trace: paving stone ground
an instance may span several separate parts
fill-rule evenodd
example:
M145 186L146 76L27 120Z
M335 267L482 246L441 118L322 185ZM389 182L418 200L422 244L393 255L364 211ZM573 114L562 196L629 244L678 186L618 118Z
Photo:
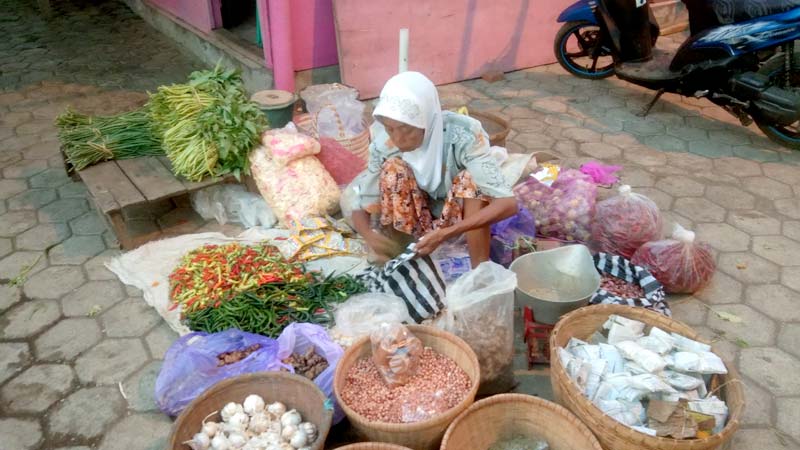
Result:
M52 19L42 19L29 1L0 0L0 23L5 34L0 42L0 367L0 449L9 450L76 448L106 449L162 449L171 422L156 409L151 390L164 353L175 336L143 303L140 292L121 285L102 264L118 253L115 240L87 201L85 187L65 177L52 119L67 106L97 115L135 108L145 100L144 90L182 80L199 65L116 1L59 1ZM676 222L691 228L714 247L718 270L710 286L694 295L671 298L674 315L714 341L744 376L749 405L732 449L800 449L800 350L800 258L800 154L773 145L754 128L744 128L720 109L704 101L666 95L646 119L634 113L650 99L650 93L617 80L587 81L568 76L557 65L510 73L505 80L491 84L478 80L441 87L443 104L493 111L513 123L507 146L513 152L549 151L571 166L593 159L623 166L622 180L657 201L669 223ZM521 352L516 359L521 391L551 397L546 371L527 372ZM189 217L187 231L219 229ZM175 222L177 213L158 207L163 222ZM743 320L738 324L722 320L716 312L735 314Z

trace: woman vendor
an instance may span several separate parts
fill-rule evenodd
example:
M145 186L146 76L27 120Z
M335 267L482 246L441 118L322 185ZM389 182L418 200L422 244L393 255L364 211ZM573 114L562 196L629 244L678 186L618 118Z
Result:
M404 237L417 239L416 250L421 255L429 254L445 241L464 234L473 267L490 259L490 225L517 213L517 204L508 181L504 177L496 160L490 153L489 139L480 122L463 115L441 110L436 86L427 78L418 72L405 72L391 78L383 88L373 114L375 121L371 129L372 140L368 167L350 185L357 200L351 217L353 225L378 259L385 260L396 256L404 246ZM379 216L380 227L372 225L371 215Z

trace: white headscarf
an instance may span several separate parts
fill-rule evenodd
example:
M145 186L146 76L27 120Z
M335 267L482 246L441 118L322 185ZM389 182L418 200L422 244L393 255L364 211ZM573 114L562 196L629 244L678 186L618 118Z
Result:
M419 188L429 193L435 192L442 182L443 176L444 154L443 118L437 90L434 84L422 74L417 72L403 72L388 80L381 92L378 104L373 112L373 116L383 116L425 130L423 143L418 149L402 153L402 159L412 167Z

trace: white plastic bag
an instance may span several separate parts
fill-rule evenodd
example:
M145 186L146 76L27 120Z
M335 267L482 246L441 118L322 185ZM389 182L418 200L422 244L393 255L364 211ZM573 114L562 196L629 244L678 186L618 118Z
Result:
M634 361L647 371L651 373L657 372L663 370L667 363L659 354L650 350L646 349L634 341L626 341L622 342L619 342L615 345L626 359Z
M381 293L367 293L353 296L337 307L334 312L335 325L330 332L332 339L344 347L348 347L360 337L367 336L380 327L381 323L406 323L411 322L406 305L402 299L393 295Z
M517 285L517 278L515 273L493 262L483 262L476 268L462 276L448 289L446 318L443 323L445 329L464 339L476 353L480 364L481 379L480 394L504 392L510 389L513 383L514 329L514 292Z
M265 228L271 228L277 221L275 215L261 196L245 191L243 186L235 184L226 184L211 186L197 191L191 194L191 202L195 211L206 220L215 219L222 225L229 222L240 223L246 228L261 226Z
M717 355L712 352L677 352L673 354L674 361L670 367L682 372L692 372L702 374L727 374L728 371L723 362Z
M604 323L603 328L608 330L608 344L614 344L624 341L635 340L642 336L645 324L641 322L616 315L611 315L608 320Z

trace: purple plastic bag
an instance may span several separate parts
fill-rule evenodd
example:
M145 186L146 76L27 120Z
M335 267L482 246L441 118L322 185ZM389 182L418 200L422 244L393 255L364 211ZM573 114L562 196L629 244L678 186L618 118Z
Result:
M155 398L160 410L171 416L176 416L194 399L215 384L225 379L244 374L265 371L276 371L285 367L278 356L278 342L270 338L233 329L211 334L200 332L196 332L185 335L172 344L165 356L164 362L156 381L155 390ZM218 366L218 354L245 349L255 344L261 344L260 348L238 362L223 366Z
M491 260L506 267L512 262L515 256L514 253L518 246L519 240L527 238L531 239L535 238L536 233L535 224L535 220L532 214L526 207L519 205L518 212L516 215L496 223L491 226L492 239L490 245L490 254Z
M304 323L293 323L286 327L277 340L278 344L278 359L283 360L287 358L293 353L302 353L307 350L309 346L313 346L317 354L325 358L329 364L327 368L315 378L314 382L330 400L333 404L334 410L333 422L338 423L346 416L336 401L333 390L334 374L337 365L344 352L341 346L332 341L327 332L323 327L314 324Z

